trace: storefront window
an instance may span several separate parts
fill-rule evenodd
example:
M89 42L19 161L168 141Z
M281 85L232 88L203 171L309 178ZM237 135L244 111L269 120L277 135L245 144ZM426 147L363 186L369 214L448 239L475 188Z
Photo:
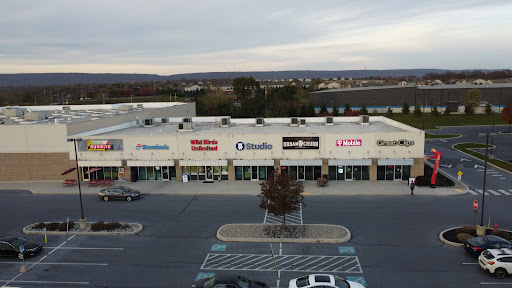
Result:
M321 166L314 166L314 178L312 179L317 179L322 177L321 172Z
M190 176L191 174L190 180L198 180L198 167L196 166L190 166L191 173Z
M229 176L228 170L228 166L222 166L221 169L221 174L222 174L221 176L222 180L228 180L228 174Z
M160 166L156 166L155 169L155 179L158 180L162 180L162 170Z
M115 180L119 180L119 177L118 172L119 168L117 167L111 167L111 173L112 177L111 179Z
M402 180L408 180L410 177L410 165L404 165L403 168Z
M198 166L198 176L199 174L198 179L201 180L205 180L205 175L206 171L205 166Z
M354 180L362 180L361 170L361 166L353 166L353 174Z
M236 166L235 169L235 180L243 180L243 167L241 166Z
M264 166L259 166L259 180L265 180L266 178L266 167Z
M267 177L272 177L274 172L274 166L267 166Z
M345 180L345 169L343 165L337 165L339 166L335 166L337 171L337 180Z
M139 167L139 180L147 180L146 169L146 167Z
M313 173L313 166L306 166L305 169L305 180L316 180L312 177L314 176Z
M251 180L251 173L250 166L243 166L243 170L244 180Z
M328 169L328 179L331 180L337 180L336 177L337 172L336 171L337 166L329 166Z
M394 166L390 165L389 166L385 166L385 176L386 174L385 179L388 180L393 180L394 178Z
M369 166L362 166L362 180L368 180L370 179L369 172Z

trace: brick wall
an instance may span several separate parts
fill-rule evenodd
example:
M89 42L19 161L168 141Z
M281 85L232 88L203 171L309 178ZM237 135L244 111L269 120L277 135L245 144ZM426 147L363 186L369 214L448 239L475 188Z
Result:
M71 178L76 178L76 172L73 171L72 177L68 174L62 176L61 173L68 169L76 166L75 161L69 160L69 153L0 153L0 181L33 181L56 180L62 180Z

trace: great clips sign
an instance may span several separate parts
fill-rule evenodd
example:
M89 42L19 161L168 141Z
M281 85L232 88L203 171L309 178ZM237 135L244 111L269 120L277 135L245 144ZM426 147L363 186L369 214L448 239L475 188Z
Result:
M345 140L336 140L336 146L362 146L362 140L360 139L349 139Z

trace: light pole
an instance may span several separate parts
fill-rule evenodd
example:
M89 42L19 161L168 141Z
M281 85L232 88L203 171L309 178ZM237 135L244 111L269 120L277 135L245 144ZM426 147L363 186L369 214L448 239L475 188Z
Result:
M488 147L489 137L494 138L497 134L495 133L479 133L478 136L480 138L486 138L486 146L484 164L484 175L483 184L482 201L482 205L481 218L480 225L477 229L477 235L481 236L486 234L485 226L483 224L485 202L486 184L487 160L488 162Z
M80 228L83 229L86 227L86 218L84 218L81 189L80 179L80 175L78 163L77 150L77 142L83 141L82 140L82 138L69 138L68 137L67 142L74 142L74 147L76 164L77 178L79 193L80 205L81 213L80 224Z

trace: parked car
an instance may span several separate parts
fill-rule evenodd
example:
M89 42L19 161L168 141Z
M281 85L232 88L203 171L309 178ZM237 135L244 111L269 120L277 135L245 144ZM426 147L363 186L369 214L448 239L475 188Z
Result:
M226 287L233 288L268 288L269 286L262 282L252 280L248 280L248 279L242 276L234 275L216 275L216 276L206 279L200 281L197 287L200 288L215 288L219 287L226 288Z
M464 245L465 250L470 254L474 256L479 256L484 250L489 249L512 248L512 243L500 237L492 235L484 235L484 236L468 239Z
M111 187L103 189L99 192L99 198L105 201L113 200L118 199L124 200L131 201L135 199L140 199L141 195L140 191L132 189L127 187L122 186L118 186L116 187Z
M492 249L484 250L479 257L479 263L481 267L485 270L490 272L491 274L495 274L496 278L502 279L506 277L507 275L512 273L512 249L508 248L503 248L501 249Z
M290 280L289 284L289 288L312 288L316 287L335 288L362 288L366 287L361 284L351 281L346 280L339 277L327 274L313 274L309 275Z
M23 237L13 236L2 236L0 239L0 256L13 257L18 257L20 260L27 256L33 256L42 251L42 246L37 242L27 239ZM23 244L24 250L23 254L20 252L20 248Z

